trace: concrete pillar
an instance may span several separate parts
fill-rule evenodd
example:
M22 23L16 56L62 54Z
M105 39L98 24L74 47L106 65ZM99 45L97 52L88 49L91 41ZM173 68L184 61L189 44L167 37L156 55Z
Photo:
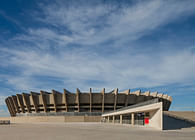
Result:
M125 106L128 106L128 98L130 97L128 97L130 93L130 89L129 88L126 92L125 90L126 96Z
M108 124L110 121L110 116L108 116Z
M134 125L134 113L132 113L131 116L131 124Z
M104 113L104 108L105 96L105 89L104 87L101 93L102 93L102 113Z
M52 91L52 97L54 105L54 109L56 113L57 111L57 105L56 98L57 94L53 89Z
M115 123L115 116L113 116L113 123Z
M68 112L68 108L67 97L67 93L69 93L68 90L64 89L64 100L65 104L66 112Z
M114 108L115 111L117 107L117 97L118 93L118 89L119 88L115 89L114 93L115 95Z
M120 124L122 124L122 119L123 121L122 116L122 115L120 115Z
M89 97L90 95L90 112L92 112L92 88L90 88Z
M78 112L80 112L80 93L81 93L79 89L77 88L76 92L76 96L77 100L76 99L77 102Z

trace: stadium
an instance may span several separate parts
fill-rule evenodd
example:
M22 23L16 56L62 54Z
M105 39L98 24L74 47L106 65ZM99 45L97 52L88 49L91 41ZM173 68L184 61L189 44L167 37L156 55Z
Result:
M12 117L19 116L31 116L36 115L34 116L51 115L49 116L56 115L73 115L73 116L77 115L81 116L86 115L97 116L103 113L117 110L121 108L131 106L137 104L157 98L159 102L162 102L163 107L163 111L168 111L172 101L172 97L162 93L154 92L150 93L150 91L145 92L141 92L141 90L133 91L135 92L130 92L130 89L120 92L116 89L110 92L105 93L105 87L100 93L93 92L91 88L90 88L89 92L82 92L78 89L76 89L76 93L73 93L65 89L63 93L54 90L50 93L45 91L40 91L40 93L32 92L13 95L6 98L5 101L10 114Z

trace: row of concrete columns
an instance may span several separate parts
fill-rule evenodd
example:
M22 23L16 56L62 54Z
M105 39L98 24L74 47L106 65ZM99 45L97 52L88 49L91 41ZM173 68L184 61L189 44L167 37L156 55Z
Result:
M103 117L109 122L110 122L110 117L112 117L112 123L115 123L115 117L117 116L112 115L114 116L109 116ZM135 116L134 118L135 114L133 113L129 114L131 117L131 125L134 125L135 123ZM119 123L122 124L123 122L123 115L122 114L118 116L120 116L120 118L119 121L120 119ZM108 119L106 119L106 118L107 118Z

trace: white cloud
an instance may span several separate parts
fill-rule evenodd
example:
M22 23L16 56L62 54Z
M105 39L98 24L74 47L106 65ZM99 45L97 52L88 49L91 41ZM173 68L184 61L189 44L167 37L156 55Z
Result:
M85 89L92 86L96 88L105 87L109 89L118 87L121 88L147 87L156 86L173 83L194 81L195 54L188 50L180 50L176 53L159 52L155 57L149 54L140 54L132 55L133 51L126 51L122 50L113 54L104 55L94 49L80 46L85 46L104 48L104 50L113 49L101 44L106 41L113 40L115 42L108 45L124 47L123 44L124 43L137 39L166 24L174 21L179 18L190 15L195 12L195 5L193 1L168 1L154 0L150 1L139 2L131 6L123 5L121 9L114 5L99 4L91 7L87 6L70 5L69 8L64 4L41 5L45 17L36 17L36 20L43 22L46 25L53 26L59 30L47 27L28 28L26 34L19 34L7 42L6 46L12 47L12 49L6 49L1 46L0 53L0 58L3 63L0 63L1 67L9 67L11 66L19 71L18 75L7 75L1 76L7 83L20 90L36 90L42 87L49 89L49 86L45 87L45 83L40 81L35 78L37 76L49 76L57 78L64 83L64 87L72 88L76 86ZM77 49L69 48L71 43L80 45ZM94 79L98 83L89 82Z
M167 84L175 83L188 82L194 79L195 72L193 71L195 68L195 54L188 50L181 51L173 55L162 54L157 58L146 54L142 54L132 57L131 54L125 53L121 57L121 53L117 53L114 55L109 56L105 58L98 54L93 53L84 51L86 53L78 52L71 52L73 53L63 51L57 55L53 55L52 53L43 54L42 51L37 52L33 51L21 51L13 50L8 52L14 56L9 59L8 65L16 66L20 68L21 73L20 75L12 76L12 78L8 79L8 83L15 86L19 89L25 90L26 89L34 89L38 86L45 85L33 77L35 76L49 76L57 78L63 82L69 87L75 86L80 87L84 89L94 85L88 81L92 80L96 80L100 82L94 87L106 87L110 89L115 87L124 88L128 88L157 86Z
M71 33L70 37L72 42L87 45L96 45L105 41L111 40L122 40L126 41L133 40L137 39L155 29L168 23L172 22L176 19L181 17L184 18L189 15L195 12L195 6L194 1L189 0L183 1L173 1L153 0L148 1L142 1L130 6L124 4L120 8L113 4L104 4L90 5L80 6L79 3L66 6L66 4L61 2L56 4L48 5L45 6L41 5L45 17L36 17L41 21L47 24L52 25L63 30L68 29Z

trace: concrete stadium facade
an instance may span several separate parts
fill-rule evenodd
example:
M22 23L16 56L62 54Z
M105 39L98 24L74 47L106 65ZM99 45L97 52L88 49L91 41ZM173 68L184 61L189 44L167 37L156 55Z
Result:
M63 93L53 90L52 92L40 91L40 93L33 92L27 93L18 94L10 96L5 99L9 112L12 117L17 116L28 114L51 113L69 113L73 112L77 113L77 112L82 114L83 112L94 113L98 113L96 112L102 113L116 110L124 107L129 106L146 101L156 98L159 98L159 101L162 102L164 111L168 111L172 101L172 97L162 93L154 92L150 93L149 91L142 93L141 90L130 92L130 89L120 92L116 89L110 92L105 93L105 89L98 93L92 91L91 87L89 92L81 92L78 88L75 94L65 89Z

